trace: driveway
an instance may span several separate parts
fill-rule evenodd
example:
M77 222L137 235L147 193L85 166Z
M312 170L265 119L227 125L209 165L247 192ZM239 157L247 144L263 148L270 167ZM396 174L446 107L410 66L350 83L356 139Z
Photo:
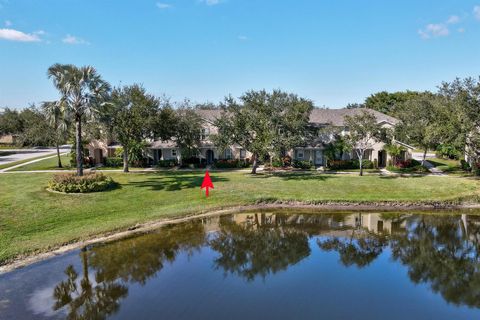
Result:
M53 148L48 148L44 149L26 149L4 150L0 150L0 165L8 164L13 162L30 159L43 156L55 155L57 149ZM61 152L65 152L70 149L61 149ZM5 153L7 155L1 155Z

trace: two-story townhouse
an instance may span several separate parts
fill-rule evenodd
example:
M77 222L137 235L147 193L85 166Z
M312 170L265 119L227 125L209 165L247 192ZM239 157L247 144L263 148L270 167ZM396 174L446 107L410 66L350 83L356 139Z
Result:
M218 109L200 109L196 110L204 122L201 134L201 144L198 157L200 161L211 164L220 159L238 159L243 160L251 158L251 153L240 146L234 145L223 151L219 150L211 141L210 136L217 133L217 129L214 124L216 119L221 116L222 111ZM345 124L345 116L353 116L367 109L322 109L316 108L311 112L309 122L311 126L319 127L330 126L337 127L342 134L348 134L348 128ZM325 161L324 150L328 141L325 137L320 136L310 144L296 147L288 153L293 159L311 161L315 166L320 167L324 165ZM174 141L152 141L149 150L149 154L152 164L156 164L162 160L180 160L180 151ZM101 163L103 157L112 156L119 145L111 141L102 141L94 140L89 145L89 155L95 159L95 163ZM365 158L372 161L377 160L380 167L385 167L391 157L384 148L386 143L379 142L374 145L372 149L367 151ZM398 121L397 119L373 110L367 110L375 115L379 124L385 128L393 128ZM413 147L407 145L396 140L395 143L402 145L406 150L402 156L404 160L410 158ZM346 152L341 155L341 160L346 160L356 158L356 154L353 149L351 152Z

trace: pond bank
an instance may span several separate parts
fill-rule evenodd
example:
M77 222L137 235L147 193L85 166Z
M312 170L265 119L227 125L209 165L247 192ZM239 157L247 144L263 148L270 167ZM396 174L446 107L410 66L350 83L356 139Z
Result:
M109 242L147 233L158 229L165 225L181 223L193 219L199 219L217 216L227 214L239 213L257 210L280 209L306 209L316 210L320 213L335 211L340 212L353 211L386 212L398 211L433 212L442 212L442 210L457 210L480 209L480 204L442 205L426 205L399 203L347 203L311 204L296 202L279 202L275 203L266 203L244 206L239 206L215 210L207 213L193 214L189 214L182 216L160 219L153 221L138 224L126 228L103 233L86 240L78 241L74 241L70 243L52 247L47 251L40 251L16 257L4 264L0 264L0 274L7 273L16 269L22 268L41 261L95 244Z

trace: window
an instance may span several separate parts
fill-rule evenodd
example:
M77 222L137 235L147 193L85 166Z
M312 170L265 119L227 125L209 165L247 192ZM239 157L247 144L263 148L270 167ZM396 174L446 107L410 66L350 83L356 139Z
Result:
M304 150L302 149L298 149L297 152L297 158L299 159L303 159L304 157Z
M172 149L171 152L172 157L177 157L177 150L176 149Z
M231 149L226 149L225 152L225 159L227 159L228 160L233 158Z
M209 137L210 131L208 128L202 128L201 131L201 139L202 141L207 139Z
M240 152L240 159L245 159L246 157L246 151L245 149L241 149Z

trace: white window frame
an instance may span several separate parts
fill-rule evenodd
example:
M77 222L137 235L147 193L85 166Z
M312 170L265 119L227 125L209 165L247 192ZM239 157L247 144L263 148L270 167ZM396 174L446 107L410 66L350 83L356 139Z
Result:
M233 159L233 153L231 149L226 149L224 153L225 158L226 160L230 160Z
M305 156L305 154L304 149L297 149L297 159L301 159L303 160Z
M171 156L173 157L177 157L177 150L175 149L171 149Z
M210 132L209 128L202 128L201 131L201 139L202 141L207 140L208 136L209 138Z
M240 149L240 159L246 159L246 150L244 149Z

